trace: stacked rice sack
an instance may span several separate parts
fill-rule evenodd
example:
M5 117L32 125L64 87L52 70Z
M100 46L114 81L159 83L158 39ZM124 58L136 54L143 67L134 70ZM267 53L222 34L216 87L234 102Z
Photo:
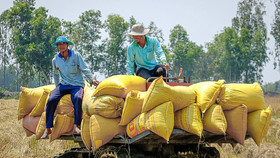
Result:
M121 118L122 111L124 104L124 100L129 92L133 90L142 91L146 91L146 80L142 78L137 76L125 75L116 75L105 79L98 85L96 89L88 90L88 92L85 92L82 105L83 111L83 118L81 128L81 136L84 143L88 150L89 149L96 150L101 146L107 143L117 135L125 135L125 126L119 125Z
M217 101L223 108L229 126L227 129L227 133L237 140L240 144L244 144L246 132L251 136L257 145L260 146L262 139L267 133L271 118L271 108L269 107L266 108L265 105L263 92L260 85L256 82L252 84L224 84L221 89L219 97Z
M228 134L241 144L244 144L245 138L247 132L255 141L257 145L260 145L262 138L266 135L269 125L271 117L271 111L269 107L265 109L264 102L264 98L262 90L258 83L250 84L224 84L225 80L200 82L189 86L171 86L165 83L161 77L154 80L146 91L146 80L138 76L122 75L117 75L104 79L95 90L86 83L84 96L82 105L83 113L83 118L81 128L81 137L87 149L95 150L108 142L117 135L127 135L132 138L148 130L149 130L169 141L170 136L174 128L179 128L195 135L202 136L204 130L217 135L224 135ZM36 138L39 139L45 129L45 115L44 111L49 93L53 88L40 87L33 90L41 92L36 95L30 92L22 92L20 99L19 112L19 119L24 118L23 124L28 136L36 132ZM72 130L74 121L73 106L70 97L66 95L61 100L57 109L53 132L49 140L53 140L66 133ZM29 124L33 121L36 126Z
M264 96L261 88L258 83L250 84L224 84L225 80L199 82L188 87L180 86L173 87L166 84L161 77L153 81L147 92L131 91L127 96L120 123L122 125L127 125L127 135L132 138L145 131L149 130L161 136L168 141L174 127L175 128L179 128L198 136L202 136L204 130L217 135L229 135L243 146L247 132L250 135L259 147L262 139L267 133L271 117L271 107L265 108L264 103ZM159 112L163 108L171 107L173 105L174 117L170 109L166 109ZM160 116L151 117L148 115L159 114L163 114Z
M121 123L119 124L126 125L128 122L127 129L127 135L132 138L145 131L149 130L157 134L162 137L168 141L172 132L173 128L179 128L196 135L201 136L203 131L203 127L202 116L201 111L205 112L215 101L220 91L220 88L224 81L218 81L216 86L214 83L216 89L209 89L207 95L211 96L216 95L212 100L198 101L197 96L197 92L200 88L196 89L194 87L180 86L170 86L163 81L162 77L159 78L154 80L145 94L140 93L136 91L132 91L127 96L121 119ZM158 115L152 117L149 115L154 115ZM214 126L209 124L209 128L210 127ZM214 132L216 130L214 127Z
M21 91L20 96L18 110L18 120L23 119L22 122L23 127L26 132L27 136L28 137L36 133L36 140L40 139L44 132L46 128L46 118L45 113L47 101L51 91L55 88L55 85L48 85L36 88L31 88L21 87ZM59 102L56 109L54 116L54 127L52 128L52 132L49 137L50 141L52 141L59 137L63 134L68 134L66 133L72 132L73 128L74 120L74 110L70 94L66 94L68 95L63 96ZM85 81L85 91L90 88L89 84Z
M271 116L271 111L270 107L265 107L263 91L258 83L248 84L222 84L224 83L223 79L216 82L214 81L209 81L197 83L190 86L196 91L197 95L197 103L200 107L202 114L203 126L206 131L216 134L229 134L233 138L239 143L243 145L245 141L246 134L248 133L259 147L262 139L267 133L270 122Z
M145 131L149 130L169 141L169 139L174 127L175 112L182 110L186 108L195 102L195 94L194 90L188 87L184 86L179 86L173 87L168 85L163 81L162 76L152 82L148 90L143 94L136 91L131 91L127 97L125 103L120 124L127 125L126 131L128 136L132 138ZM182 126L187 126L186 124Z
M196 93L197 97L196 99L196 103L201 111L201 117L203 126L203 130L219 135L225 135L227 127L227 122L225 117L223 111L222 107L220 105L216 104L216 100L220 92L221 88L221 87L225 81L224 80L220 80L218 81L209 81L201 82L191 85L190 88L193 88Z

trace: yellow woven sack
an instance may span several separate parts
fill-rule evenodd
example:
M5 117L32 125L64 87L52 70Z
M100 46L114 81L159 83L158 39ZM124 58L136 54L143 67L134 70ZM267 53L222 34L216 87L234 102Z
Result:
M203 114L204 113L205 113L208 108L215 103L219 93L220 93L221 88L222 84L226 81L222 80L218 80L220 81L207 81L194 84L190 86L190 87L194 89L197 95L197 102Z
M196 94L194 90L192 88L185 86L173 86L175 87L171 87L171 93L173 94L170 94L172 103L173 103L174 109L174 111L177 111L186 107L194 103L195 103Z
M44 90L42 89L37 89L31 88L21 87L21 91L19 99L18 114L18 120L22 119L24 116L30 113L37 103L39 99L43 93Z
M44 86L36 88L32 88L20 87L21 91L19 99L18 114L18 120L22 119L25 115L29 114L35 106L42 95L44 91L44 87L45 88L52 90L55 88L55 85L46 85L48 86Z
M128 92L132 91L130 90L146 91L146 80L143 78L138 76L126 75L114 75L102 81L97 87L92 96L96 97L104 95L110 95L122 98L125 98Z
M74 117L74 106L71 99L71 95L69 94L67 94L63 96L60 100L57 106L56 111L54 115L56 116L58 114L63 115L65 114L69 116L70 117Z
M227 122L223 112L223 110L221 106L217 104L213 104L205 113L204 115L203 122L204 128L205 130L215 134L221 135L226 133L227 126Z
M218 101L221 106L222 106L224 110L228 110L238 106L241 104L243 104L247 106L248 112L253 112L253 111L265 109L264 98L263 92L261 86L256 82L252 84L225 84L222 88Z
M262 141L263 137L267 136L265 135L267 134L271 119L271 108L269 107L263 110L258 110L254 112L248 113L248 120L247 127L249 135L250 135L259 147Z
M95 89L94 87L90 85L86 80L84 83L85 84L84 89L84 95L88 93L92 93L89 95L92 95Z
M105 95L97 97L91 97L91 95L87 94L86 93L83 99L82 106L83 112L90 116L94 114L97 114L104 117L109 118L116 118L121 116L121 112L124 104L124 99L109 95Z
M145 131L149 130L162 137L168 141L173 129L174 125L174 115L173 106L172 102L169 101L158 106L148 112L142 113L139 115L128 124L126 130L129 137L134 137L144 132Z
M74 120L74 118L72 117L70 117L65 114L66 115L57 114L54 120L54 127L52 129L52 133L51 133L49 138L50 142L56 139L57 138L58 138L63 134L64 134L73 130Z
M28 115L26 115L22 120L22 125L24 129L26 132L26 136L28 137L34 134L35 134L38 123L40 119L40 116L35 116L35 117Z
M247 129L247 107L244 105L242 104L231 110L225 110L224 113L225 116L227 121L227 128L226 133L227 133L239 143L243 145L244 145Z
M43 115L41 114L45 111L47 102L49 97L50 91L49 89L45 88L44 91L36 105L33 109L30 114L30 116L38 116Z
M83 97L82 106L83 114L88 114L86 115L90 116L93 114L90 114L88 107L93 104L96 98L97 97L92 97L92 95L95 90L96 89L87 88L87 91L86 89Z
M46 128L46 112L43 112L41 116L37 126L36 129L36 140L39 140L42 136L43 135Z
M201 113L199 107L195 104L193 104L189 106L180 110L175 113L174 126L175 128L179 128L184 130L190 133L197 134L195 135L201 136L201 135L203 131L203 126L202 122Z
M35 88L36 89L49 89L51 91L55 89L56 87L56 85L54 84L49 84L51 85L47 85Z
M140 114L142 109L143 101L146 94L146 92L142 92L135 90L133 90L127 94L125 101L124 106L122 111L121 120L119 124L120 125L126 125L132 120Z
M92 145L91 143L90 130L90 117L86 115L83 115L83 118L81 124L81 137L83 141L84 144L89 151Z
M124 135L125 128L126 127L117 125L119 124L120 118L113 119L109 119L98 115L92 115L90 118L90 134L92 146L92 150L94 151L103 145L107 143L112 139L118 134Z
M196 96L195 92L192 88L184 86L176 86L172 87L168 85L163 81L162 77L158 77L160 78L154 80L150 86L145 96L141 113L146 112L150 110L159 105L168 101L172 101L174 107L174 111L176 111L188 106L195 102L195 98Z

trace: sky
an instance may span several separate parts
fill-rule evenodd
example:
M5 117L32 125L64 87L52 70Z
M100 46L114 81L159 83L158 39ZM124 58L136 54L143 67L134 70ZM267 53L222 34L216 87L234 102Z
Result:
M77 21L79 16L84 12L88 10L100 10L102 16L101 20L105 20L109 14L118 14L127 21L132 16L139 22L143 23L147 27L152 20L158 28L162 30L165 43L170 40L169 39L170 30L175 26L179 24L186 30L191 41L203 46L207 43L212 41L215 35L221 32L223 28L231 26L231 20L236 16L238 0L172 0L144 0L140 1L124 0L69 0L65 1L61 0L36 0L36 8L42 6L49 10L48 14L68 21ZM270 55L271 60L266 65L263 74L264 75L263 79L264 83L279 81L280 79L280 70L273 70L273 59ZM267 14L264 18L267 25L268 33L270 33L270 30L273 19L275 7L271 0L264 0L265 2ZM0 11L1 14L4 10L11 8L13 4L12 0L1 0ZM268 42L269 52L274 50L274 38L269 34L270 41Z

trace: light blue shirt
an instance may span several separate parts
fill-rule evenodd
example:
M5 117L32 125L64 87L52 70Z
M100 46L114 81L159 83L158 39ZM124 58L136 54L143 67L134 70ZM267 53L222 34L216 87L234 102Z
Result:
M91 81L93 78L93 74L91 73L83 59L79 53L72 50L68 50L68 56L66 60L62 57L60 53L55 56L52 61L53 69L53 74L55 83L57 86L60 82L63 86L64 85L80 86L84 87L84 83L83 74Z
M160 45L160 44L156 38L145 36L146 38L146 43L143 49L136 41L134 41L128 46L127 53L127 58L126 65L127 73L131 75L132 74L134 74L134 62L135 62L137 66L137 70L140 68L144 68L149 70L153 70L158 63L156 58L155 55L155 53L160 60L162 62L166 61L166 57Z

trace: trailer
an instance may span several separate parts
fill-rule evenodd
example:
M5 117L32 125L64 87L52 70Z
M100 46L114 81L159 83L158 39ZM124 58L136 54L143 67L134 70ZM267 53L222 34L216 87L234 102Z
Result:
M154 158L183 157L201 157L205 158L210 157L219 158L220 156L219 151L214 147L209 144L215 143L219 144L228 143L233 145L238 143L229 135L218 135L205 131L204 130L201 137L194 134L189 133L181 129L173 129L171 136L169 141L148 130L132 138L130 138L127 136L118 135L112 140L95 151L87 150L82 140L81 135L77 134L63 135L58 139L67 140L72 140L76 143L79 143L80 148L74 148L66 151L56 156L58 158L66 158L70 157L77 158L85 157L120 158L125 158L129 157L134 158L147 158L145 157ZM167 84L174 86L191 86L190 77L188 77L186 81L186 77L171 78L167 78L163 77ZM157 78L149 78L147 81L147 90L150 85L152 80ZM248 134L245 139L249 138Z
M180 129L173 129L173 131L169 141L166 140L150 131L146 131L132 138L122 136L118 135L108 143L104 145L96 151L88 150L86 149L81 137L79 134L63 135L58 139L67 140L72 140L76 143L79 143L80 148L73 148L62 153L56 156L56 158L93 158L97 157L106 158L125 158L129 157L134 158L158 158L181 157L188 157L219 158L220 156L219 151L215 147L211 147L210 143L211 144L216 143L220 145L226 143L234 145L238 143L229 135L216 135L207 131L203 131L202 137L192 134ZM246 139L250 138L247 134Z

